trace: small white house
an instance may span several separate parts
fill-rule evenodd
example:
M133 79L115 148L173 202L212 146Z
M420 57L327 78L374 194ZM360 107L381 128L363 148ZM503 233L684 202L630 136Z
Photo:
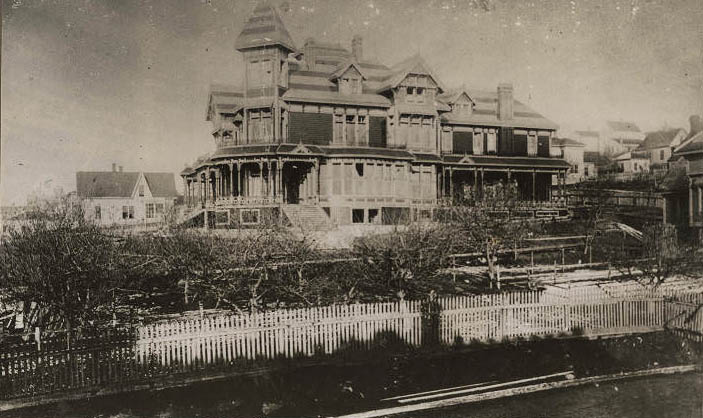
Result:
M173 206L178 196L175 185L175 179L173 173L127 172L116 170L113 163L113 170L109 172L77 172L77 193L82 203L86 218L100 225L108 226L117 225L142 225L159 223L164 221L164 216Z
M579 142L569 138L565 138L553 137L551 143L551 155L554 157L562 158L568 162L571 166L566 177L566 183L571 184L579 182L585 178L584 157L584 153L585 145ZM552 184L556 184L554 180Z
M680 145L686 137L687 133L683 128L675 129L665 130L648 133L644 141L637 151L645 151L649 154L650 162L650 168L664 168L672 155L673 149Z
M614 161L618 164L621 172L626 173L645 173L650 171L650 166L649 153L642 151L626 151L614 157Z

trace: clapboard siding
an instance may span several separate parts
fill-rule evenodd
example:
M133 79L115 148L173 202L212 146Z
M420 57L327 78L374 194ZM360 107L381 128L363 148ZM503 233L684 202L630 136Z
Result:
M317 145L327 145L331 143L333 134L333 118L332 114L313 113L290 112L288 142L295 143L301 143Z

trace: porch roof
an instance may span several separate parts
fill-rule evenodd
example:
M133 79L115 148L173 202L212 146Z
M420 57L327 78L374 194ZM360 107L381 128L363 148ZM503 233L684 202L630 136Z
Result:
M498 156L476 155L457 155L446 155L442 157L445 164L452 165L480 167L488 166L493 167L516 168L528 169L533 168L546 168L558 170L565 170L571 167L569 163L562 159L539 157L518 157Z

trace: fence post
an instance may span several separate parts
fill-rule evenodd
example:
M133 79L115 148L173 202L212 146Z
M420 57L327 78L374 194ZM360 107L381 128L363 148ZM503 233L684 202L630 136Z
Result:
M553 275L553 284L556 284L557 272L557 262L558 261L554 260Z
M34 334L35 340L37 347L37 351L41 351L41 332L40 327L35 327L35 332Z

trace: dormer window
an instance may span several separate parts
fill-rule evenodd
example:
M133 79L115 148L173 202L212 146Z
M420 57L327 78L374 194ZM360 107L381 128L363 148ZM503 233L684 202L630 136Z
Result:
M406 88L407 98L407 103L424 103L424 99L425 89L421 87L415 87L409 86Z
M358 94L362 92L361 79L354 77L344 77L339 79L339 90L341 94Z

